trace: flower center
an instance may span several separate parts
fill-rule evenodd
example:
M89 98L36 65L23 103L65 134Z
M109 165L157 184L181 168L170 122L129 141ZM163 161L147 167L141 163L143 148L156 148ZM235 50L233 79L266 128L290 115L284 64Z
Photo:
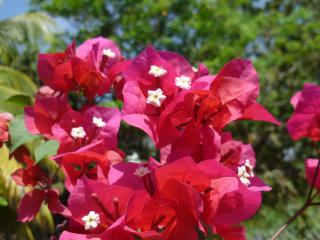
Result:
M181 88L184 89L190 89L191 87L191 78L187 76L182 75L180 76L175 78L175 84L176 86Z
M146 100L146 103L150 104L156 107L160 107L162 103L166 98L166 96L165 96L160 88L159 88L155 90L148 90L148 96Z
M164 76L167 72L166 70L155 65L151 65L150 69L148 73L153 76L156 77L160 77Z
M103 49L103 56L105 56L109 58L115 58L116 55L115 52L114 52L110 49Z
M141 177L145 176L146 175L151 173L150 169L149 168L144 166L141 166L139 167L135 170L134 175Z
M72 128L71 131L71 136L76 139L80 138L84 138L86 136L86 132L84 131L83 127L78 127L76 128Z
M103 120L102 118L94 117L93 116L92 123L98 127L99 128L101 128L106 126L106 124Z
M249 160L246 160L245 164L242 166L238 167L238 176L243 184L247 186L251 183L249 179L250 177L254 177L253 168L254 167L250 164Z
M89 214L83 217L82 218L82 219L85 224L85 230L95 229L98 225L100 222L100 218L99 214L98 214L94 211L90 211Z

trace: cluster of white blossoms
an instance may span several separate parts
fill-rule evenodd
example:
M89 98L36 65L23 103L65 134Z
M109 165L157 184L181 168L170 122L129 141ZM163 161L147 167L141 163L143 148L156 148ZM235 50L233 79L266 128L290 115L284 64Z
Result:
M160 77L164 76L167 72L168 71L164 69L155 65L151 65L150 69L148 73L153 76L156 77Z
M238 176L243 184L247 186L251 183L249 179L250 177L254 177L253 168L253 167L250 163L248 159L247 159L244 165L240 167L238 167Z
M144 166L141 166L139 167L135 170L134 175L141 177L142 177L152 172L150 170L148 167Z
M115 52L114 52L110 49L103 49L103 55L110 58L115 58L116 55Z
M98 214L94 211L90 211L89 214L83 217L82 218L82 219L85 224L85 230L95 229L99 224L100 222L100 218L99 214Z
M96 117L94 116L92 120L92 123L99 128L105 127L106 126L106 122L104 122L102 118Z
M86 132L84 131L83 127L75 127L77 128L72 128L71 131L71 136L76 139L80 138L84 138L86 136Z

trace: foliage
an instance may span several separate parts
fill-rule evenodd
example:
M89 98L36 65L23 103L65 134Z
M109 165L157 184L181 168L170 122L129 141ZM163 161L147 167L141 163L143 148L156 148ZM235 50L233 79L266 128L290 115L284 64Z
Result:
M53 19L44 13L29 13L0 21L0 112L4 111L13 113L14 115L23 113L23 110L26 105L31 105L37 88L35 82L31 77L35 75L35 66L37 53L41 47L49 46L54 40L57 27ZM30 240L39 239L45 239L54 229L53 219L47 207L42 207L41 212L34 222L30 224L23 224L17 223L16 209L18 202L24 193L23 188L17 185L11 178L11 174L22 165L13 160L8 160L9 152L4 145L0 150L0 223L1 227L0 234L0 239L26 239ZM11 130L15 139L15 145L11 146L11 150L28 141L35 137L28 138L24 127L22 118L17 117ZM46 167L52 168L52 163L46 163Z
M54 37L54 33L56 30L56 25L53 19L47 15L43 13L30 13L18 16L8 19L0 21L0 64L8 64L18 56L21 52L21 48L23 47L27 48L33 45L44 43L48 43L52 41Z
M58 147L58 143L57 142L53 140L48 140L50 141L47 141L38 146L35 150L35 162L38 163L43 159L48 156L55 155L57 152Z
M1 112L5 111L10 112L14 114L22 113L25 105L31 104L36 90L36 86L32 80L26 75L12 68L0 65L0 110Z
M11 121L9 129L12 145L10 151L11 153L17 149L19 147L25 144L38 138L38 136L29 134L28 130L25 128L24 124L24 120L23 115L20 115L15 118L15 119Z

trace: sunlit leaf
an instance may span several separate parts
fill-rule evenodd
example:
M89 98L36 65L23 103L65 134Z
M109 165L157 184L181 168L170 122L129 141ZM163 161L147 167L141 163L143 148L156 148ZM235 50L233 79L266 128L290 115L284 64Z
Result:
M2 196L0 196L0 206L7 206L8 205L8 201L6 200L7 199Z
M54 155L57 153L57 150L59 146L58 142L51 140L45 142L36 148L35 153L35 157L36 163L37 163L47 156Z
M38 136L29 134L28 131L25 126L24 123L23 115L20 115L10 122L9 130L12 144L10 151L11 152L12 152L20 146L28 142L30 142L40 137Z
M12 68L0 65L0 86L3 87L9 88L13 91L19 92L19 94L24 94L33 97L34 94L36 90L36 86L30 77Z

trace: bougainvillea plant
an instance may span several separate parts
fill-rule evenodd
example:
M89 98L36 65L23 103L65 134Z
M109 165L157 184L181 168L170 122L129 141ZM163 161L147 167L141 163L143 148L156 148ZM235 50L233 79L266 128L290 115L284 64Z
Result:
M320 151L317 144L320 140L320 86L312 83L305 83L303 89L295 94L291 99L291 103L294 109L292 116L287 120L287 129L292 139L295 141L305 138L311 141L317 158L312 158L305 160L305 173L309 188L305 201L302 207L291 217L287 221L275 234L272 239L273 240L277 238L288 226L308 208L312 206L319 206L320 202L316 200L320 192L320 178L319 174L320 166Z
M212 75L202 63L195 68L183 57L176 53L156 50L151 45L133 59L125 59L116 44L111 40L100 37L86 41L77 48L74 41L64 52L39 55L38 74L44 85L38 92L34 105L25 108L25 125L30 133L43 136L46 140L58 142L59 147L56 155L51 156L65 175L65 187L69 194L66 203L59 199L59 192L53 185L55 178L41 169L27 153L20 158L25 167L14 172L12 177L20 185L33 188L22 198L18 207L19 220L24 222L33 220L42 204L47 204L52 213L61 215L66 219L57 238L64 240L82 239L121 240L141 239L148 240L168 240L225 239L230 240L245 239L245 230L241 223L255 214L261 205L261 192L272 190L255 173L256 158L252 145L233 139L231 132L225 131L226 127L236 121L265 121L279 126L279 122L256 100L259 94L259 82L257 72L249 60L235 59L226 64L221 70ZM147 160L130 162L125 154L126 149L118 149L118 134L121 123L136 127L149 136L158 152L157 159L151 157ZM305 113L299 110L308 111L303 106L303 92L295 96L296 117L291 119L291 133L294 138L311 135L314 140L319 140L319 122L314 120L319 112ZM121 104L121 109L97 105L97 99L111 93ZM75 105L70 104L70 95L81 95L84 100ZM307 173L312 175L315 163L311 159L307 163ZM298 121L302 121L306 124L302 128ZM312 87L308 85L305 91Z

